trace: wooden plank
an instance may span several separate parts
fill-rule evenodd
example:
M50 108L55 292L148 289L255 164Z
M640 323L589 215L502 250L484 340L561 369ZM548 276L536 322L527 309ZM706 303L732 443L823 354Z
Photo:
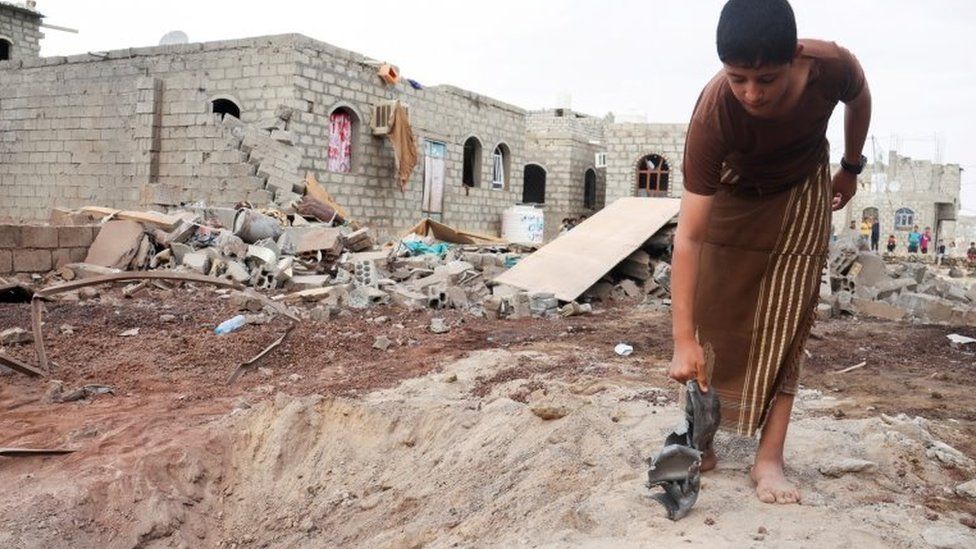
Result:
M0 355L0 364L20 373L34 377L38 377L46 375L44 371L22 362L1 352Z
M626 197L617 200L563 235L523 259L512 268L494 279L496 283L505 284L530 291L551 292L560 300L573 301L619 263L630 255L678 214L680 199Z
M61 448L20 448L0 447L0 456L7 457L27 457L34 456L57 455L65 454L74 452L76 450Z

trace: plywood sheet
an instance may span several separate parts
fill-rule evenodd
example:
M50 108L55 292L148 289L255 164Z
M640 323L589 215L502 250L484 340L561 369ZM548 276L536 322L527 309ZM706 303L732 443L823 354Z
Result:
M523 259L512 268L495 278L495 282L534 292L551 292L562 301L573 301L603 276L642 245L679 212L679 199L626 197L617 200L568 232Z

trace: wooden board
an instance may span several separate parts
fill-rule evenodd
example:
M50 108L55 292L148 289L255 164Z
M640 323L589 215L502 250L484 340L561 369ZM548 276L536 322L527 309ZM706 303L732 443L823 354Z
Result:
M497 283L505 284L533 292L551 292L561 301L573 301L618 264L636 250L678 214L680 199L626 197L617 200L569 231L523 259L513 267L493 280Z

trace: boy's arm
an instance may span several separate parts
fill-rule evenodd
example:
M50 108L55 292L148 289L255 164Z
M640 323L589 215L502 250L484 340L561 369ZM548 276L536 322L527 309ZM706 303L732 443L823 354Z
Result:
M847 163L857 165L860 161L870 124L871 114L871 94L866 81L861 91L853 100L845 103L845 149L844 158ZM857 176L841 168L833 178L834 198L832 204L834 210L842 209L857 191Z
M700 253L714 196L701 195L686 191L682 196L678 224L674 242L671 280L673 337L674 341L674 354L668 376L682 382L696 378L704 391L708 390L702 350L696 339L694 317L693 313L700 261Z

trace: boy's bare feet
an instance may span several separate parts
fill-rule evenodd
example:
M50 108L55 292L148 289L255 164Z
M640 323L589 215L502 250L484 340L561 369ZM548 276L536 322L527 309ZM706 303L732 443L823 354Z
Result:
M761 461L757 460L751 471L751 477L756 485L756 492L759 499L766 503L775 503L788 504L800 502L800 493L796 486L787 480L784 474L782 461Z
M701 472L705 472L711 470L715 468L717 464L717 456L713 447L712 449L707 450L702 457L702 461L700 469Z

